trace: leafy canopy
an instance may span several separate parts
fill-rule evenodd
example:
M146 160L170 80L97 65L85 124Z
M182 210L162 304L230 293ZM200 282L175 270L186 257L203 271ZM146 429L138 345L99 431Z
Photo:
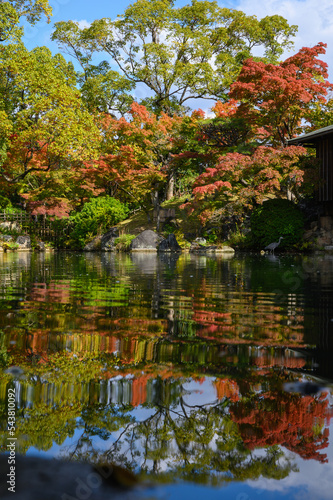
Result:
M0 42L6 42L20 39L23 33L23 28L18 26L21 17L25 17L28 23L35 25L44 15L49 23L50 17L52 14L52 9L47 0L10 0L6 1L0 0Z
M251 56L254 48L259 47L263 49L265 62L276 62L284 50L291 46L290 38L296 33L296 26L289 26L286 20L280 16L268 16L260 20L253 16L248 16L240 11L219 7L216 1L203 1L193 0L183 7L176 8L171 0L138 0L126 9L123 15L114 20L106 17L95 21L87 28L80 29L78 23L72 21L56 23L52 39L58 42L61 48L77 59L87 75L93 55L99 52L108 54L126 79L134 85L143 84L152 95L145 103L158 114L162 111L169 113L184 113L188 100L194 98L221 98L225 97L230 85L238 75L244 60Z
M320 105L325 104L328 90L332 90L332 85L327 80L328 75L327 64L318 58L319 54L325 54L326 44L319 43L312 48L304 47L297 53L279 64L267 64L261 61L257 61L252 58L246 60L236 82L231 85L230 97L242 101L240 112L248 116L249 121L254 121L265 129L273 145L285 145L287 140L298 134L301 130L302 118L307 116L316 103Z

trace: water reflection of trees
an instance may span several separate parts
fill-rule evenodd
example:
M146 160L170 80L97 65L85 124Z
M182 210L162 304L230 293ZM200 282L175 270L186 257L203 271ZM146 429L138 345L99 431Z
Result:
M109 334L116 333L120 335L154 333L180 338L200 337L278 345L282 343L295 346L304 343L304 285L307 277L301 278L299 290L293 291L293 277L284 278L286 270L291 261L283 264L244 258L240 260L233 259L209 258L203 256L138 254L121 256L110 254L71 255L65 254L50 256L30 256L29 265L14 261L9 273L5 274L0 292L0 308L11 312L0 316L0 327L32 332L66 334L71 331Z
M301 352L286 347L302 347L305 340L318 341L318 329L332 318L332 283L327 281L331 267L323 277L314 267L304 270L296 260L281 259L266 263L248 258L221 261L217 258L185 256L135 256L62 254L53 256L32 255L24 261L11 256L2 270L0 289L0 365L17 364L25 369L25 379L18 382L18 445L23 453L32 446L48 451L54 442L62 445L68 436L76 442L64 454L72 458L109 459L151 475L157 471L167 479L178 477L214 482L260 477L285 477L293 467L282 453L280 445L304 458L326 461L326 457L322 450L327 446L329 410L327 400L282 392L282 381L295 378L286 368L313 372L313 357L306 358ZM211 376L216 398L209 404L190 404L186 392L187 380L203 380ZM9 378L0 371L0 430L2 447L6 436L6 394ZM314 284L324 279L315 298L307 293L306 283ZM283 278L285 271L290 271L291 261L297 264L287 280ZM300 280L297 290L289 283L296 278ZM318 309L321 318L319 328L315 319Z
M62 453L66 458L96 462L111 461L148 475L158 473L163 480L188 479L216 484L226 481L252 479L262 476L276 479L285 477L294 467L280 445L304 458L324 462L328 459L322 451L328 444L328 428L331 411L324 396L305 396L287 393L282 390L282 380L293 378L289 372L272 373L266 370L250 372L206 379L214 390L208 402L195 392L205 380L203 376L172 374L171 370L159 367L158 374L133 367L121 375L115 368L111 378L90 380L83 369L71 370L72 380L61 374L47 382L50 367L46 366L41 376L33 375L16 382L17 402L17 451L26 452L31 446L47 451L55 443L62 445ZM4 379L0 386L0 445L4 447L7 435L6 422L6 391L9 383ZM63 445L69 436L73 442L68 448Z
M118 436L107 450L103 451L95 446L91 436L97 429L101 429L99 407L90 407L85 416L85 426L81 437L75 446L65 452L65 457L98 462L115 462L133 470L140 470L145 476L158 475L160 480L169 481L180 479L217 484L228 481L255 479L261 476L278 479L285 478L294 467L281 451L274 447L266 449L264 455L256 456L245 447L236 425L227 413L227 405L224 403L194 407L187 404L184 398L180 397L177 405L157 405L151 408L151 416L139 421L130 421L118 432ZM102 439L108 439L108 436L103 429L98 436Z

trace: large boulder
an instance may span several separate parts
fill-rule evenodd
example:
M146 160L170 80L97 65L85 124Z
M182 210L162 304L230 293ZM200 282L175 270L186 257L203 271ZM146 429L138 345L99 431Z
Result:
M115 241L118 236L119 238L119 231L115 228L113 227L106 233L102 236L101 241L101 250L104 251L115 251Z
M16 242L18 245L18 250L30 250L31 248L31 239L29 235L24 235L26 236L18 236L16 240Z
M167 236L167 238L162 240L158 246L158 251L161 252L181 252L181 248L177 241L176 236L172 233Z
M101 243L102 235L98 235L100 236L97 236L92 240L88 243L87 243L83 249L83 251L88 252L97 251L101 250Z
M132 241L130 247L130 251L157 251L158 244L164 239L159 235L151 230L146 230L141 233L134 239Z

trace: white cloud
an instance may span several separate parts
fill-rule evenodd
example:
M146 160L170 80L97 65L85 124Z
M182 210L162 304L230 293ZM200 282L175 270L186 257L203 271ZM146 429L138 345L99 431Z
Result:
M327 43L327 53L321 58L328 64L331 78L333 80L333 4L332 0L267 0L264 2L261 0L240 0L236 8L244 12L249 15L255 15L259 18L276 14L285 17L289 24L298 25L298 32L294 40L295 46L293 51L285 54L286 58L299 50L302 46L311 47L315 45L319 42Z
M82 20L73 20L73 22L78 24L79 28L82 29L89 28L91 25L91 23L84 19Z

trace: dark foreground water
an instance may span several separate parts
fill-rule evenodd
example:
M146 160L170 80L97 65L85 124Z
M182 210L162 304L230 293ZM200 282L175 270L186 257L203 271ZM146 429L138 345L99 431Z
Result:
M7 453L9 431L7 419L9 389L15 389L15 422L16 453L97 462L111 461L134 471L143 478L160 482L152 498L175 499L208 497L240 500L265 499L331 499L333 484L332 406L333 354L333 256L242 256L231 258L176 255L135 254L131 255L56 253L52 254L0 253L0 444L2 453ZM20 367L15 376L7 371L10 366Z

